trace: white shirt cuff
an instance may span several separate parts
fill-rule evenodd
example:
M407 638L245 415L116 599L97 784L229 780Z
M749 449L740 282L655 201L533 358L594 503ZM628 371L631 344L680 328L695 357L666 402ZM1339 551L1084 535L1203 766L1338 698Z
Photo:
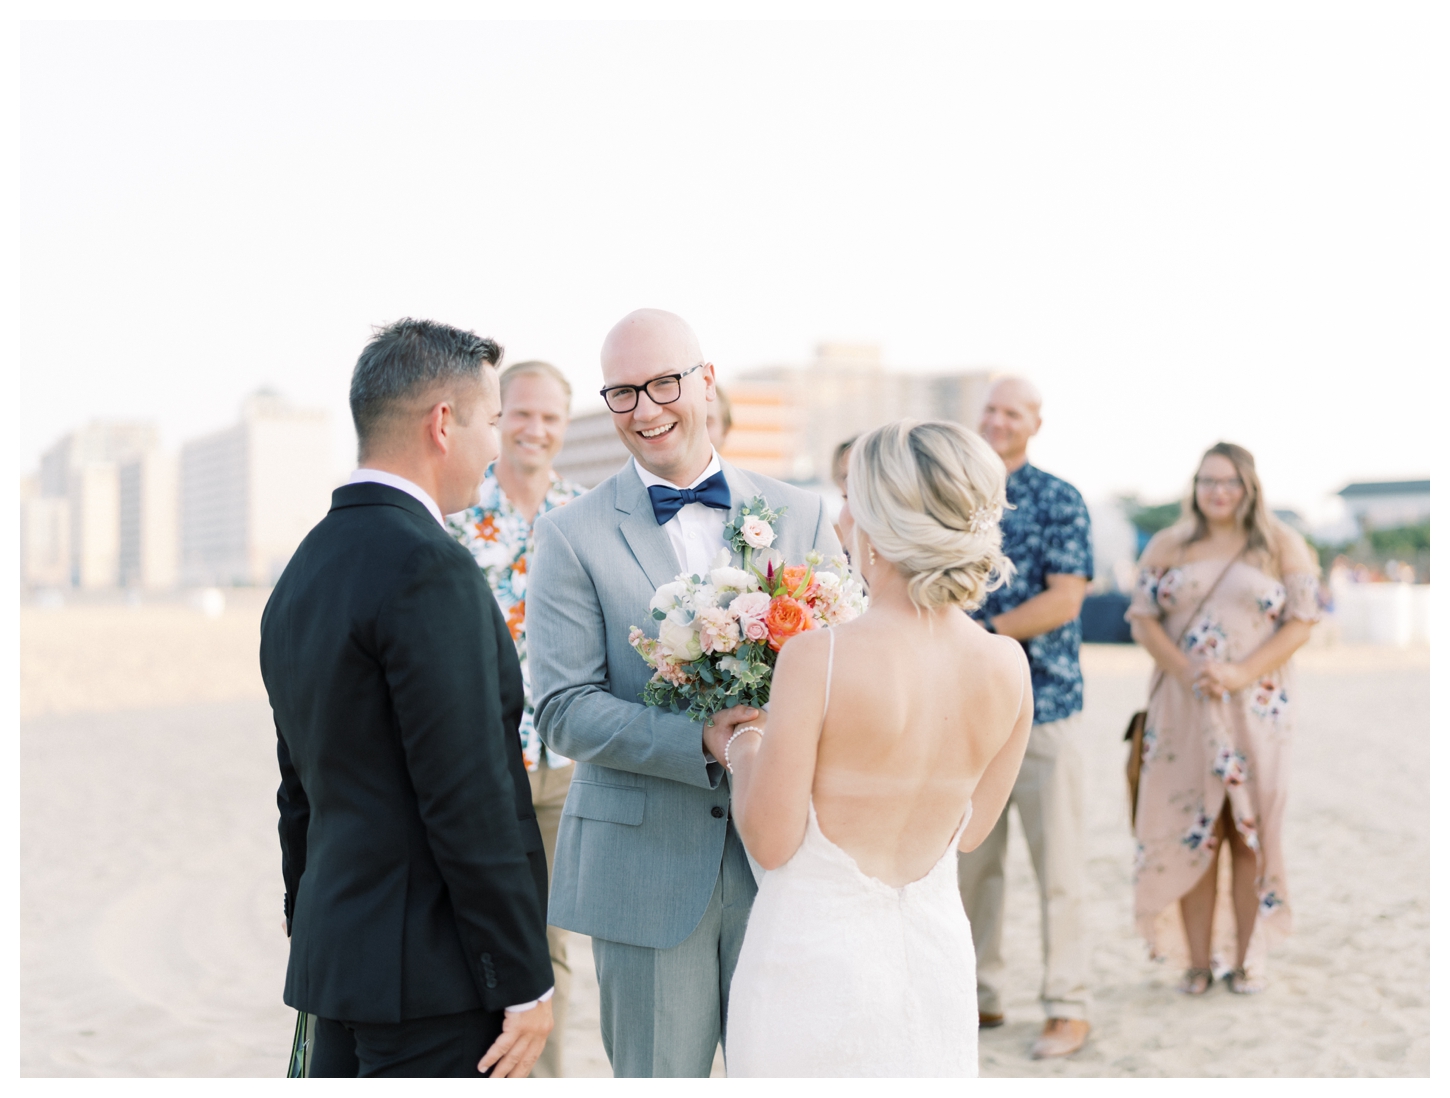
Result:
M532 1009L541 1003L548 1001L553 997L556 988L552 985L548 990L535 1000L521 1004L509 1006L505 1008L505 1013L515 1013L524 1012Z

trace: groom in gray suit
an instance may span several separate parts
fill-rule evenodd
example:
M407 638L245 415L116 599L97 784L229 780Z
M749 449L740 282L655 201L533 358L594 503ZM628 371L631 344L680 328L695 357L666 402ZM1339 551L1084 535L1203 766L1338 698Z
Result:
M607 336L601 354L606 401L633 460L585 496L539 518L526 614L537 728L549 747L577 763L558 833L548 923L591 936L599 984L602 1038L616 1077L707 1077L725 1028L728 990L757 886L730 816L729 779L704 746L705 725L639 701L652 670L627 643L631 625L652 626L649 604L656 589L683 571L704 575L725 543L723 529L733 511L759 494L782 515L774 547L796 564L813 548L829 556L840 550L819 496L723 463L709 441L705 420L715 395L714 366L705 360L693 331L677 315L642 309L622 319ZM711 734L757 716L751 708L735 707L713 717Z

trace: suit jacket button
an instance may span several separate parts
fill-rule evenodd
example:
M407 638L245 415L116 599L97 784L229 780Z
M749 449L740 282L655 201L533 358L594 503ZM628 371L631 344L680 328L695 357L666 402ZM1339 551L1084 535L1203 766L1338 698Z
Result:
M719 820L725 816L725 810L719 806L715 806L711 808L711 816Z
M487 987L491 989L497 987L497 980L490 975L485 982Z

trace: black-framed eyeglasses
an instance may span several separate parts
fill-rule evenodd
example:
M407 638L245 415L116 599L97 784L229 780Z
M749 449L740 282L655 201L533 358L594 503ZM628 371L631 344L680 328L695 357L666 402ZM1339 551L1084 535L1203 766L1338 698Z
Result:
M1198 488L1208 491L1221 488L1227 491L1242 489L1245 483L1239 478L1215 478L1199 476L1195 478L1195 483Z
M636 409L640 392L646 393L656 405L667 405L680 399L682 379L703 367L702 363L682 373L664 375L651 379L641 386L624 384L602 388L599 392L613 413L628 413Z

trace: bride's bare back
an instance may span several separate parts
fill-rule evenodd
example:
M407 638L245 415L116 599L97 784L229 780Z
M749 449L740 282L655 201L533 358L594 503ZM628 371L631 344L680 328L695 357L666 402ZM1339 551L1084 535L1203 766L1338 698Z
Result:
M870 615L837 629L829 702L821 732L812 795L822 833L854 858L863 872L895 887L920 878L940 859L989 765L1007 743L1030 696L1021 646L1010 639L990 635L957 610L944 613L883 616Z
M812 800L823 835L852 857L862 872L896 888L922 877L940 859L972 801L973 815L960 847L970 851L990 832L1006 803L1031 727L1031 694L1025 657L1018 642L988 633L959 610L916 611L875 607L856 621L835 628L834 654L825 631L800 634L783 649L774 679L767 745L761 754L770 764L753 774L748 788L737 789L738 821L748 849L767 870L784 864L800 845ZM832 661L830 695L825 720L827 664Z
M871 599L867 613L830 631L814 629L797 635L782 647L772 682L772 698L763 738L741 732L733 788L737 826L750 852L766 870L784 865L802 844L813 802L821 834L855 861L862 872L896 888L920 879L942 859L970 801L973 811L959 848L970 851L988 835L1006 804L1031 732L1032 702L1025 654L1016 640L988 633L962 611L979 603L1013 566L1001 553L998 517L1005 504L1006 469L984 441L955 423L898 421L871 432L851 447L850 496L839 520ZM827 663L832 667L827 705Z

